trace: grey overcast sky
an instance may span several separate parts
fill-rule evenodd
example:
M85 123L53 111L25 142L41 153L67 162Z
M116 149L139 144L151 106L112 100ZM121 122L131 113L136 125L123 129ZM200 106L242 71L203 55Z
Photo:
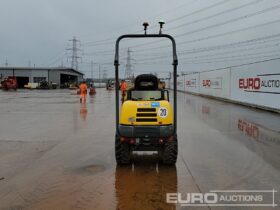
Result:
M149 33L158 33L157 21L161 19L165 20L164 32L169 33L174 36L178 44L179 64L179 71L198 71L229 66L280 57L279 41L280 37L280 0L274 0L143 0L85 0L81 1L73 0L1 0L0 15L0 65L5 67L6 59L9 66L23 66L34 65L42 67L63 66L70 66L71 51L65 50L72 47L70 41L74 36L81 41L79 55L83 58L79 66L79 70L85 73L87 77L91 76L91 69L90 62L94 61L93 76L98 77L98 64L100 64L101 72L111 76L113 72L114 39L121 34L138 32L142 33L142 22L147 20L150 24ZM171 69L170 44L164 40L151 40L143 41L129 40L122 43L121 53L123 70L126 62L127 51L130 46L134 73L147 72L166 72Z

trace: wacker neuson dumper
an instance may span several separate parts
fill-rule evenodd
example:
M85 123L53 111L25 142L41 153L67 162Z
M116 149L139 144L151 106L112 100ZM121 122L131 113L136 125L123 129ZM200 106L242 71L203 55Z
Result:
M129 34L120 36L116 41L115 52L115 59L114 61L115 69L116 119L115 152L116 161L118 165L129 164L131 161L132 151L157 151L163 163L169 165L173 165L176 163L178 151L177 138L177 67L178 63L176 51L176 44L174 39L171 35L161 33L163 22L160 22L160 34L147 34L146 31L148 23L143 23L145 34ZM169 99L169 95L168 91L159 87L159 81L156 76L149 74L143 74L136 77L134 83L134 87L127 91L125 99L120 108L119 81L119 44L121 40L127 38L166 38L171 40L173 49L173 93L173 109Z

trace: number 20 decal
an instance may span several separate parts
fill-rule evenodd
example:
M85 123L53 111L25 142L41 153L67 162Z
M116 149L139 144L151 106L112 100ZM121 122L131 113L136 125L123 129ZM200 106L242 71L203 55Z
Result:
M164 107L160 107L162 108L159 108L158 113L158 115L162 118L166 118L168 115L168 109Z

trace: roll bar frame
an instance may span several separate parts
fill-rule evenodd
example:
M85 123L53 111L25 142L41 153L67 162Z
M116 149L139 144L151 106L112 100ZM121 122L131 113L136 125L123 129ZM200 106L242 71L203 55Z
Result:
M172 43L173 57L173 64L172 62L173 68L173 90L174 94L173 105L174 114L173 123L174 126L173 135L177 135L177 70L178 62L176 50L176 44L175 40L171 35L165 34L128 34L120 36L116 41L115 48L115 57L114 61L115 71L115 81L116 79L115 85L115 89L116 109L116 131L118 135L120 134L119 129L119 111L120 113L119 106L119 64L119 45L121 40L129 38L165 38L169 39Z

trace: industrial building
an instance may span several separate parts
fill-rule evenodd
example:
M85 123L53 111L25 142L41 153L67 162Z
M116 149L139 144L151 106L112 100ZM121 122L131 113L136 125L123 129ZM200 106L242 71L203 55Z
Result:
M61 87L68 83L72 83L77 82L77 83L83 80L83 76L84 74L74 69L70 68L61 67L53 68L48 68L28 67L0 67L0 80L4 79L6 77L10 76L14 76L17 78L18 88L23 88L25 84L32 83L38 83L42 81L53 82L51 83L56 83L58 87Z

